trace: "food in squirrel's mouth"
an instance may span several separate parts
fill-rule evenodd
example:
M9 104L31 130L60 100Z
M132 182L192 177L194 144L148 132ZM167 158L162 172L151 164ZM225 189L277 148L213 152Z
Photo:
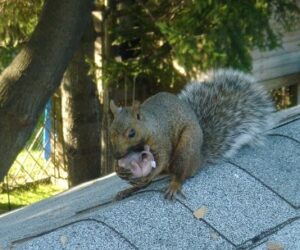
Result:
M150 151L150 147L149 145L145 145L144 147L144 151L138 152L132 152L128 154L124 157L118 160L118 165L126 169L129 169L133 175L133 178L137 178L144 177L150 174L151 170L156 167L156 163L153 155Z

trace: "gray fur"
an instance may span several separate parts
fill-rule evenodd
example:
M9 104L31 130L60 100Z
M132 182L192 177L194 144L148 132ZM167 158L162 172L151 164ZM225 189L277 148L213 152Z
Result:
M203 142L202 149L204 160L209 162L213 162L223 157L227 158L232 156L240 147L246 144L260 144L262 143L267 130L271 128L273 123L270 113L274 112L274 107L266 90L249 75L236 70L226 69L222 69L214 71L210 71L204 81L193 81L177 96L188 104L194 111L198 119L203 132Z

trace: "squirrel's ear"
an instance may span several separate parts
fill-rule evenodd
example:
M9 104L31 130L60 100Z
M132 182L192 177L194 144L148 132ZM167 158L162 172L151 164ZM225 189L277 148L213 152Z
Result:
M110 109L113 114L114 115L115 115L120 112L122 108L117 106L112 99L110 102Z
M140 120L140 102L136 100L134 100L132 106L132 110L134 114L135 114L137 119Z

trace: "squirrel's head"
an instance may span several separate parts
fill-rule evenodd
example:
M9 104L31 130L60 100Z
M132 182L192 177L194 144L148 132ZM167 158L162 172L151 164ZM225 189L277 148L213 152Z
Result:
M132 107L119 107L115 105L114 101L110 101L110 108L114 116L114 118L109 130L110 134L110 138L115 159L120 159L129 153L135 150L143 150L144 146L145 134L145 129L143 125L143 118L140 112L140 104L138 101L134 101Z

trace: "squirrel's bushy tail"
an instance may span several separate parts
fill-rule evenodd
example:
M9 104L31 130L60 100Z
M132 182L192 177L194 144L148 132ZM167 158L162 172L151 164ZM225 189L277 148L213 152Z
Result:
M204 81L194 81L188 84L184 90L179 94L179 98L188 103L194 111L199 120L200 125L203 131L203 154L205 160L212 162L224 157L228 158L234 154L240 147L246 144L257 144L262 142L268 130L272 127L273 123L271 114L275 109L272 101L264 88L259 84L249 75L236 70L226 69L211 71L207 73Z

